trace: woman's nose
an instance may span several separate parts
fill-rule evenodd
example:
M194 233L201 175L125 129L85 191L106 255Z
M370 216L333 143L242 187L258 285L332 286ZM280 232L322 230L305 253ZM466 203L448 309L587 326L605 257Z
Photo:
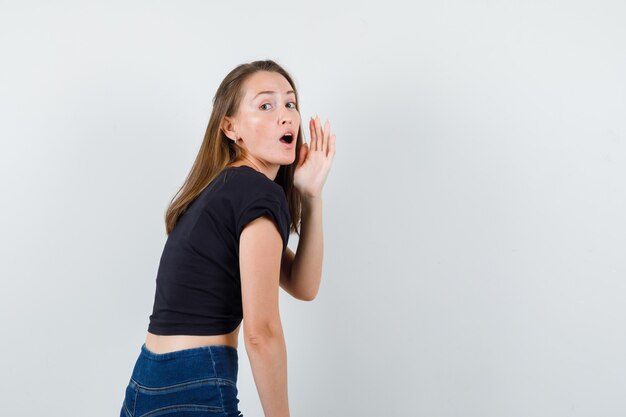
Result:
M288 122L291 124L295 123L294 122L295 115L288 109L283 109L280 115L280 124L284 124Z
M287 113L288 114L283 114L281 117L281 124L290 123L288 124L293 124L293 116Z

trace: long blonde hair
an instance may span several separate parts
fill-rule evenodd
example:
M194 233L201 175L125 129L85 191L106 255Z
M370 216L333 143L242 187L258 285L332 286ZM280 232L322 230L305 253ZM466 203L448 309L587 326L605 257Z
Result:
M295 92L296 100L296 108L299 113L299 102L297 89L291 77L284 68L272 60L260 60L241 64L228 73L219 86L213 98L213 107L204 138L192 167L185 181L171 200L165 214L166 234L169 235L188 206L213 179L227 166L245 157L245 150L238 146L224 134L221 128L221 124L225 116L231 117L235 115L244 94L243 85L247 78L258 71L274 71L285 77ZM300 193L293 186L294 167L298 164L299 153L303 140L301 127L298 131L296 141L296 159L293 164L281 166L274 181L282 187L286 196L292 220L290 231L300 234L299 228L301 207Z

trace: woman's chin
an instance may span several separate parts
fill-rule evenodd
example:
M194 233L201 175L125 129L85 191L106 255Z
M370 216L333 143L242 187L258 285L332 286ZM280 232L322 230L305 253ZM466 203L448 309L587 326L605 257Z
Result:
M284 159L281 163L281 165L290 165L294 163L296 159L295 157L295 153L294 153L289 157Z

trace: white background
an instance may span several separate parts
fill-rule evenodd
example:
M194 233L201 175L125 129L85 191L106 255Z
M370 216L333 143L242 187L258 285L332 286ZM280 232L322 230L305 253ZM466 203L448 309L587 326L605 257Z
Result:
M622 1L494 1L396 2L262 2L158 1L54 2L0 1L0 156L2 239L0 270L1 370L2 416L118 416L126 384L145 336L152 307L157 266L165 240L164 210L190 169L206 129L213 95L220 81L236 65L258 59L274 59L292 74L300 94L303 121L316 114L329 119L337 136L337 154L324 191L324 271L318 299L306 304L281 292L281 311L287 344L291 416L477 416L624 416L626 412L626 281L626 125L626 7ZM240 338L239 407L249 417L263 415L243 343ZM289 246L297 248L297 235L292 235Z

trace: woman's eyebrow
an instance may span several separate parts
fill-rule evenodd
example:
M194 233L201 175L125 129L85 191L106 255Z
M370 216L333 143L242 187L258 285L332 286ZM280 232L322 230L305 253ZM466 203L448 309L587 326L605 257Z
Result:
M276 94L276 91L262 91L258 93L253 97L253 101L257 97L262 94ZM292 90L290 90L285 93L286 94L294 94L296 93Z

